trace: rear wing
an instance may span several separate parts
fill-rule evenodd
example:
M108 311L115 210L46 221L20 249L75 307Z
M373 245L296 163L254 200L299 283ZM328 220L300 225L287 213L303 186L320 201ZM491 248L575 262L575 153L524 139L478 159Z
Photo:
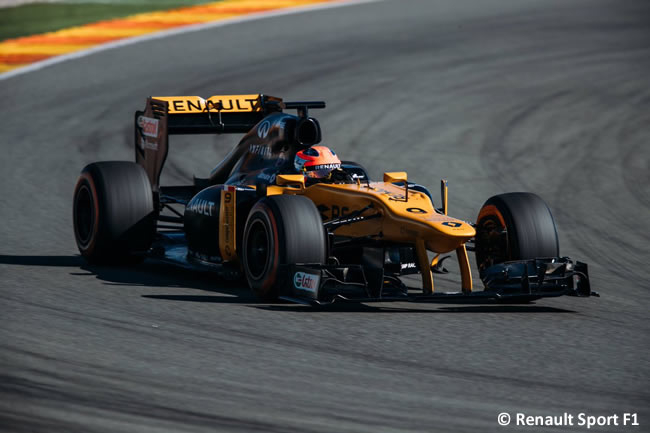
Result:
M155 193L159 192L159 178L168 153L168 136L175 134L201 134L246 133L268 114L281 111L285 106L281 98L260 94L248 95L216 95L205 99L198 96L156 96L147 98L145 110L135 112L135 160L145 169Z

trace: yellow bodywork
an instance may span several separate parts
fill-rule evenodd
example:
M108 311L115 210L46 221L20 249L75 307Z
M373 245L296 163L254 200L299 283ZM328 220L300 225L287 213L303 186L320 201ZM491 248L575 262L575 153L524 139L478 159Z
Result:
M222 258L227 261L232 261L237 259L236 230L236 187L227 187L221 191L220 217L219 232L219 247Z
M321 212L324 222L350 214L370 206L362 215L366 217L378 213L380 217L348 225L340 226L336 231L337 235L353 237L375 236L383 240L399 243L415 245L419 269L422 274L424 293L433 292L433 281L426 250L439 254L456 251L461 270L462 290L467 292L472 290L472 281L465 243L476 235L475 229L468 223L438 212L434 209L429 197L422 192L408 190L408 200L406 188L389 182L378 182L347 184L331 184L321 183L306 187L301 175L279 175L277 183L284 186L269 186L267 190L268 195L283 194L297 194L306 196L314 202ZM384 178L390 181L404 181L407 173L385 173Z

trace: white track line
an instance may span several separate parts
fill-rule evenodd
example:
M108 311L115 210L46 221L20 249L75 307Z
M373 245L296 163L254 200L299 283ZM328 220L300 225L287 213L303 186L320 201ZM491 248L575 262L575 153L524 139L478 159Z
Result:
M127 46L146 41L164 38L167 37L240 23L273 17L300 13L310 11L328 9L382 1L384 0L344 0L339 2L334 2L283 9L275 10L267 12L255 13L214 22L196 24L158 32L121 40L100 45L87 49L49 58L29 65L24 67L11 70L0 75L0 81L42 69L57 64L67 61L84 57L100 52L121 47Z

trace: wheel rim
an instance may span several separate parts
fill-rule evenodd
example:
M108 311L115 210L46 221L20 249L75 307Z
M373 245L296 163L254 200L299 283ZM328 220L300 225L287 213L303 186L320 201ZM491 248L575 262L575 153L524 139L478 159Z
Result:
M80 244L84 247L88 245L92 237L94 231L95 219L95 212L92 194L86 185L82 185L78 190L75 202L75 212L74 219L75 233Z
M246 248L246 262L250 277L256 280L261 279L265 274L269 264L270 258L270 242L268 230L261 220L255 220L251 226L248 235L248 240Z
M477 225L476 246L476 255L478 267L480 272L495 264L502 263L508 260L509 251L508 246L507 230L500 221L498 217L494 215L489 215L481 219Z

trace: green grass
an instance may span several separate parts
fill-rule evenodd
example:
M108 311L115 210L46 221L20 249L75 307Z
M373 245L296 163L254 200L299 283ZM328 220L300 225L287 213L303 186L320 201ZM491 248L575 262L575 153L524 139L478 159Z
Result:
M48 32L65 28L108 19L123 17L134 14L152 11L163 10L212 2L216 0L155 0L113 1L109 2L86 0L84 1L70 1L58 3L36 3L4 8L0 8L0 40Z

